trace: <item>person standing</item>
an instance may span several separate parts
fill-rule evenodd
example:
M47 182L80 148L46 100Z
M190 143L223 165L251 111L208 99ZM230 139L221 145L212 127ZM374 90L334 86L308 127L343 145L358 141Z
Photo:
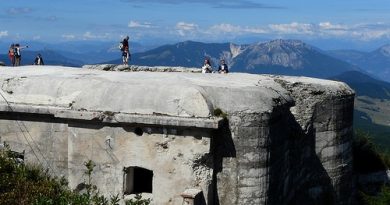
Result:
M218 68L218 72L221 73L227 73L229 72L227 64L226 64L224 59L221 59L220 64Z
M14 66L20 66L21 59L20 46L19 44L15 44L14 47L14 60L15 58L14 62Z
M121 43L120 48L122 52L122 60L124 65L128 65L128 61L129 61L131 55L129 51L129 36L126 36Z
M14 49L15 62L14 66L20 66L21 64L21 49L28 48L28 46L20 46L19 44L15 44Z
M44 65L44 62L42 57L41 54L38 54L34 61L34 65Z
M11 45L8 52L8 56L10 60L12 66L16 65L15 64L15 60L14 49L15 45L13 44L11 44Z

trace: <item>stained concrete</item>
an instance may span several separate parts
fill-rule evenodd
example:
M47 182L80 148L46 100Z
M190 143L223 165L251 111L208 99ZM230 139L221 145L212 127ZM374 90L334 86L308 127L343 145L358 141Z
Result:
M189 72L177 72L181 69L157 69L153 68L131 72L100 71L105 70L118 70L103 65L88 69L43 66L28 66L16 68L4 67L0 69L1 94L0 105L0 137L18 151L26 150L26 162L38 163L52 170L53 174L65 176L69 180L71 188L75 188L85 179L83 162L93 160L97 165L94 175L101 192L107 195L120 193L124 198L124 167L140 167L153 171L153 189L151 194L154 204L182 204L183 198L179 195L187 190L201 190L204 203L213 204L352 204L354 184L352 178L351 140L352 136L353 91L344 83L310 78L233 73L229 74L204 74ZM217 108L226 113L226 118L212 115Z

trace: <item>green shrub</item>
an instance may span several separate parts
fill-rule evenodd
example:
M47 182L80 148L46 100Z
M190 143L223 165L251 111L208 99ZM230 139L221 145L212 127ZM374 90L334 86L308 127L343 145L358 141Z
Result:
M96 186L91 183L94 164L91 160L85 163L87 169L86 173L88 177L87 189L87 193L80 193L74 192L69 189L67 181L63 178L59 179L49 175L47 170L43 170L40 166L28 165L17 162L12 154L15 153L10 150L8 145L6 145L4 150L0 150L0 205L8 205L12 204L25 205L118 205L120 200L119 195L113 196L109 199L100 194Z
M361 193L363 204L368 205L389 205L390 203L390 187L386 186L383 186L380 193L379 193L375 196L371 196L364 193Z
M378 148L372 141L372 139L369 134L361 131L356 131L355 134L353 144L353 157L354 161L353 165L354 171L361 174L365 174L380 171L385 170L389 167L390 163L390 158L388 154L381 152Z
M136 194L134 198L135 199L131 199L125 202L126 205L149 205L151 201L151 199L142 199L142 195L140 194Z
M227 114L220 109L221 108L216 108L215 110L214 108L213 115L217 117L221 117L225 119L227 119Z

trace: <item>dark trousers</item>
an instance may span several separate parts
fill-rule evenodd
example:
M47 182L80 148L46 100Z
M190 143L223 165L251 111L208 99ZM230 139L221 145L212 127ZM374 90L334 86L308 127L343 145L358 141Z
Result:
M15 62L14 66L20 66L21 60L21 56L15 56Z

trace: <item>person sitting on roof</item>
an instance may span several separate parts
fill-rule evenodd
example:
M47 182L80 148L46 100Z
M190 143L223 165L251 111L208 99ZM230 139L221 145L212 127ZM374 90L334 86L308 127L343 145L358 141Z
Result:
M38 54L35 59L34 61L34 65L44 65L43 59L41 55L42 54Z
M212 73L213 70L211 66L211 65L210 61L207 57L204 62L204 65L202 67L202 73Z
M226 64L224 59L221 59L220 64L218 68L218 72L221 73L227 73L229 72L227 64Z

